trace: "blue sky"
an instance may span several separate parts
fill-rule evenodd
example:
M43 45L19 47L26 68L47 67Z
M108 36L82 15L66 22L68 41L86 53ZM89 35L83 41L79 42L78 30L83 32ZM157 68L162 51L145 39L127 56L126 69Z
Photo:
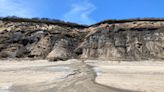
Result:
M107 19L120 19L144 17L151 17L164 18L164 0L0 0L0 16L11 16L13 15L21 17L30 17L28 18L35 17L44 17L57 19L84 24L91 24Z

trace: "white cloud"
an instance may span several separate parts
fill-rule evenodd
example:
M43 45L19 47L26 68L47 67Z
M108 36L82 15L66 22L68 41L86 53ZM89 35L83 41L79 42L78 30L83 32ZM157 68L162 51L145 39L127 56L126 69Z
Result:
M33 13L32 12L29 8L25 6L25 4L24 0L0 0L0 16L13 16L13 15L21 17L32 17Z
M64 16L64 18L67 22L68 21L84 24L90 24L94 22L95 21L91 18L90 17L89 15L96 9L95 5L93 4L88 0L80 0L80 2L73 3L71 6L70 12L69 10Z

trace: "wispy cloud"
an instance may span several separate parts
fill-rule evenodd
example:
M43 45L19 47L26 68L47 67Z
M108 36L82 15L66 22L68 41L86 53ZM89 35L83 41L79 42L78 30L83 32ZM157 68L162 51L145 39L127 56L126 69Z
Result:
M24 1L26 0L0 0L0 16L12 16L13 15L21 17L32 17L33 13L32 14L32 10L29 10L31 9L25 6L25 2Z
M96 9L95 5L90 2L90 0L79 0L81 1L71 4L71 9L64 15L64 19L67 21L68 21L84 24L90 24L94 22L94 21L90 16L91 13Z

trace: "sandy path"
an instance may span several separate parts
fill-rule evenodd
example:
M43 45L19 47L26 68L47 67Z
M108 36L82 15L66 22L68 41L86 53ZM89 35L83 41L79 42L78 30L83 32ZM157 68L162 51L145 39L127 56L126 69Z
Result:
M74 69L75 69L73 74L69 75L65 80L60 83L59 82L55 89L49 89L46 91L44 92L49 92L49 91L51 92L53 90L57 90L54 92L133 92L131 91L125 90L112 87L105 86L100 84L95 83L95 78L96 76L94 72L91 67L87 65L83 62L79 62L72 65L70 66Z

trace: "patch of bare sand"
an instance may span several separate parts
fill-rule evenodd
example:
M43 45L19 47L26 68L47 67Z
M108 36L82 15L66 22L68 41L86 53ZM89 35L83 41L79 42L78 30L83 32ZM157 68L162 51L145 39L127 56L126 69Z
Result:
M133 62L123 62L107 61L85 61L90 65L95 67L92 68L96 71L97 75L96 82L101 84L113 87L125 89L134 90L145 92L164 92L164 62L155 61L157 62L151 61Z
M45 60L38 60L32 61L28 60L24 61L24 60L18 62L13 60L14 61L8 60L10 61L4 60L6 61L0 61L0 91L3 90L8 89L12 86L21 85L32 85L46 82L47 83L53 81L57 81L55 82L62 80L62 78L66 77L69 73L72 73L72 71L70 67L67 67L63 65L65 64L69 64L74 60L71 60L67 62L49 62Z

